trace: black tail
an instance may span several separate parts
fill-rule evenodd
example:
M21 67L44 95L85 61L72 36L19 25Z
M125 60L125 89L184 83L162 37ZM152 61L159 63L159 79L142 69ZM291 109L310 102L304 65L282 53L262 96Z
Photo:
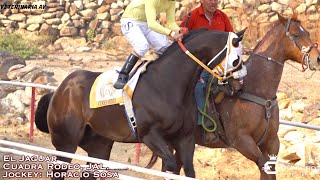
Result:
M147 166L144 167L149 169L153 167L157 161L158 160L158 156L154 153L153 153L151 158Z
M47 121L47 113L50 101L54 93L52 91L51 93L45 94L45 95L41 97L40 101L38 103L37 108L35 112L35 123L38 129L42 132L49 133L49 131Z

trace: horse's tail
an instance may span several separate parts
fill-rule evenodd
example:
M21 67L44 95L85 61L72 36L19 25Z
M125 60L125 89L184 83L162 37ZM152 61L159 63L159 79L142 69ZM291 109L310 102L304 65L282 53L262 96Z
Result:
M35 123L37 128L42 132L49 133L49 131L47 121L47 114L50 101L53 95L53 92L43 95L38 103L37 108L35 114Z
M144 167L149 169L153 167L157 161L158 160L158 156L154 153L153 153L151 158L147 166Z

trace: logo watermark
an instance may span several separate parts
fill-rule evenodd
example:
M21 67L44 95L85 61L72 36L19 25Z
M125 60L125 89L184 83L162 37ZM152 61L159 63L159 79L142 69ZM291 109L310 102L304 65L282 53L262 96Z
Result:
M263 171L267 174L277 174L277 171L271 167L274 167L275 169L276 164L278 170L280 169L285 171L288 170L297 171L295 170L306 171L310 170L316 173L320 173L320 167L316 165L308 165L301 167L303 166L297 166L293 164L287 163L277 163L277 156L275 155L268 155L270 160L266 162L262 168Z
M275 174L277 173L276 170L272 170L271 168L273 167L270 165L274 165L274 167L277 163L277 156L275 155L268 155L270 160L265 163L264 166L263 168L262 166L262 170L267 174Z

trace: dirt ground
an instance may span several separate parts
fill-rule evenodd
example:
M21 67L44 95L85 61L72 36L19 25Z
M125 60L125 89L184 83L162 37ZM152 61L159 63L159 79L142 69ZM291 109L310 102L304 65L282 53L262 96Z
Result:
M194 161L197 179L259 179L259 171L255 164L243 156L233 149L212 149L196 146ZM67 56L73 57L78 56L89 57L79 61L69 60L63 61L55 59L54 56L49 56L49 59L38 59L28 60L26 64L34 64L42 66L46 69L55 73L55 77L60 83L73 69L85 69L95 71L104 71L113 67L122 65L125 55L121 55L113 53L99 52L97 53L71 53ZM309 72L303 74L293 67L300 68L300 65L290 62L290 64L286 64L280 86L279 87L279 92L286 92L292 97L296 99L302 99L316 104L320 100L319 92L314 90L320 89L320 73L315 73L311 79L306 78L313 73ZM36 129L34 136L34 143L29 143L29 124L21 124L14 122L0 121L0 139L3 139L53 149L49 135L43 133ZM278 165L277 174L278 179L320 179L319 171L309 170L304 167L286 169L286 164L282 165ZM131 144L115 143L111 156L111 161L113 161L130 164L135 164L135 150L136 144ZM149 160L151 153L146 147L142 145L140 160L139 166L144 166ZM157 177L139 173L124 171L119 171L120 174L134 175L134 176L146 179L164 179ZM106 55L106 59L90 61L90 56L95 54ZM0 160L0 180L3 176L4 171L3 166L3 159ZM161 160L159 160L153 169L157 170L161 170ZM82 149L78 148L76 153L86 155ZM83 162L73 160L73 163L78 163L85 164ZM58 54L61 56L66 54ZM47 178L39 178L42 179L49 179Z

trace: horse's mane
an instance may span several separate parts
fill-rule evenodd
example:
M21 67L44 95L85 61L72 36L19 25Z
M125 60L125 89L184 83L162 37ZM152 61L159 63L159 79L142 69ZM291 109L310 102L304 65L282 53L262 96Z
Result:
M187 35L184 36L182 42L185 43L189 41L195 37L199 34L203 32L208 31L208 29L206 28L201 28L199 29L190 31ZM174 49L178 48L178 44L177 41L176 41L172 43L163 54L158 57L161 58L161 56L166 56L166 55L171 53Z
M264 42L266 38L270 36L274 28L275 27L276 27L280 24L281 24L280 20L278 19L279 20L275 22L272 26L272 27L266 34L262 40L258 42L258 43L253 50L254 51ZM301 22L298 18L298 13L295 11L294 11L291 17L291 21L292 20L299 23Z
M155 63L159 62L158 59L162 59L160 58L166 56L171 53L175 50L175 49L180 48L177 42L178 41L174 41L164 52L164 53L158 56L158 58L149 63L148 66ZM198 35L203 32L208 31L208 29L206 28L201 28L199 29L190 31L187 35L184 36L182 42L185 43L189 41Z

